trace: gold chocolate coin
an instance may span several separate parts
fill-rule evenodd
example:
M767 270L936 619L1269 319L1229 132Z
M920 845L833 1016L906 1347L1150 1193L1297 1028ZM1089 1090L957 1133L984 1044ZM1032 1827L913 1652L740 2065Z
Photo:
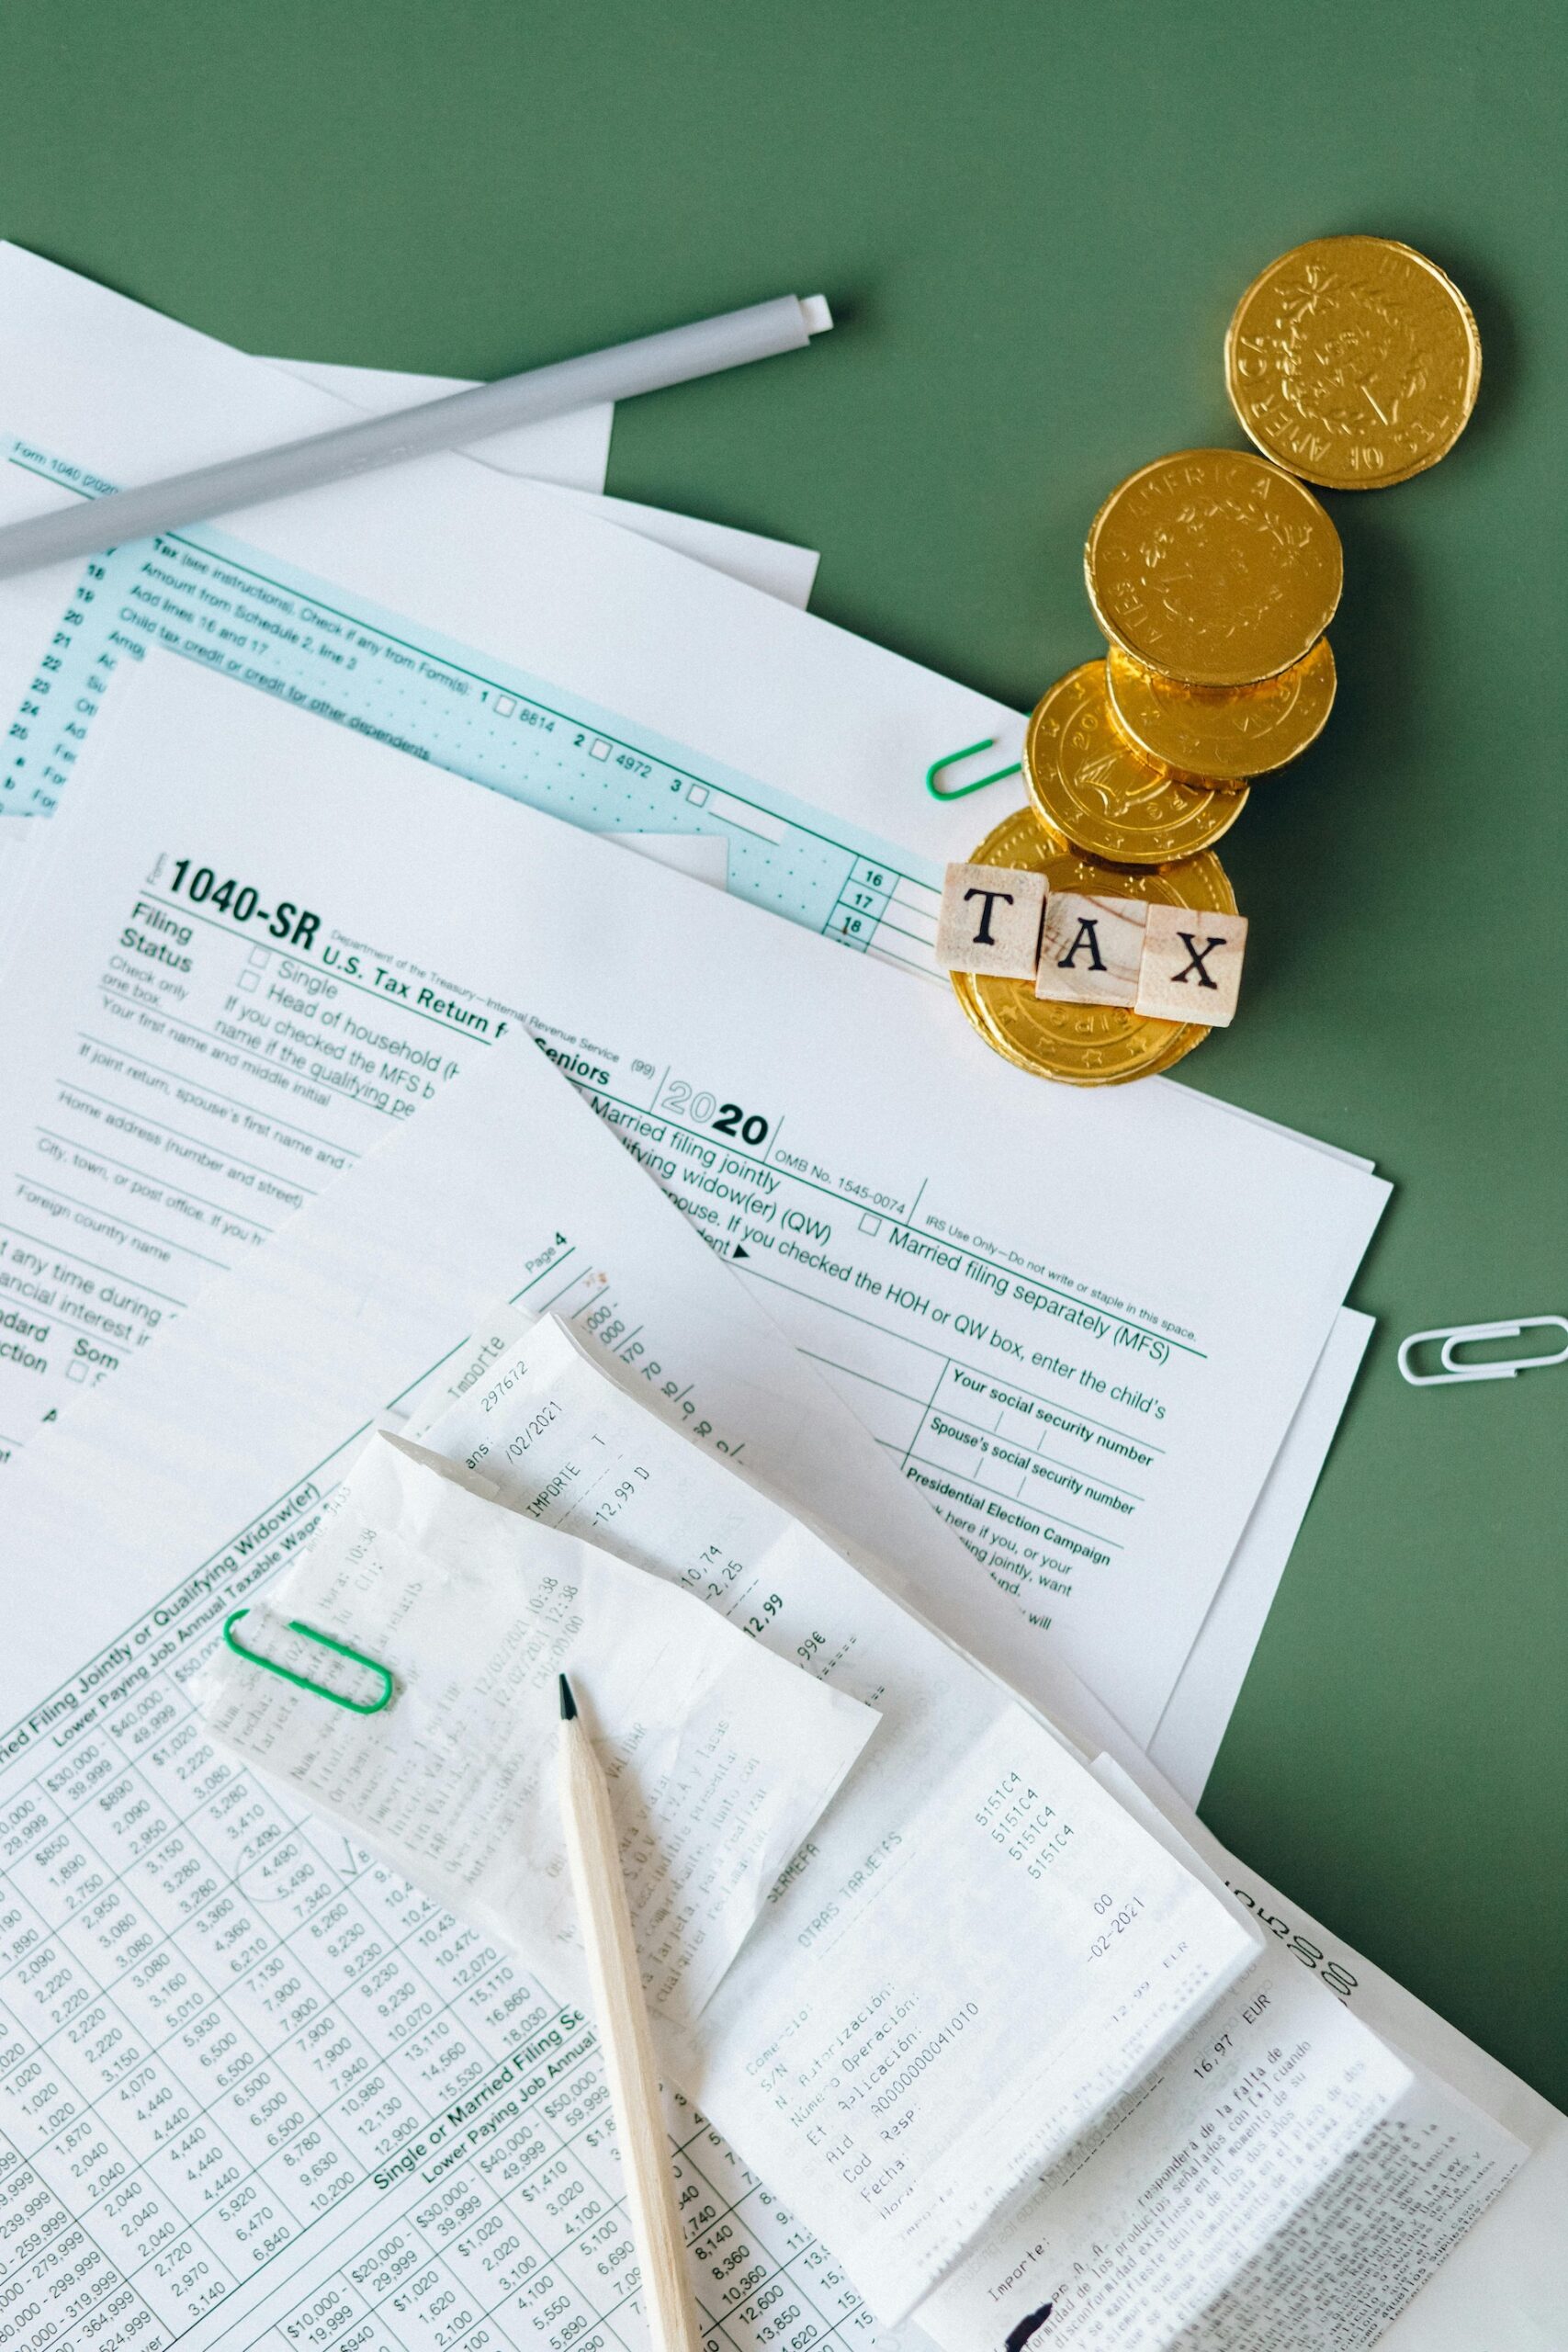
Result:
M1335 614L1343 580L1338 536L1322 505L1292 475L1250 452L1198 448L1157 459L1119 483L1095 516L1086 544L1085 569L1090 604L1105 636L1143 665L1187 684L1231 687L1274 677L1304 659Z
M1259 684L1234 688L1189 686L1169 681L1112 647L1105 667L1113 718L1144 753L1179 770L1197 774L1218 785L1234 784L1284 765L1306 749L1318 736L1332 708L1336 688L1336 669L1328 640L1321 638L1303 662Z
M1035 815L1079 848L1122 864L1156 865L1195 854L1220 838L1235 821L1247 800L1246 789L1215 788L1198 777L1179 775L1170 766L1144 754L1116 722L1108 690L1106 662L1084 662L1056 682L1035 708L1026 731L1022 767Z
M1331 489L1362 489L1403 481L1434 464L1450 449L1472 413L1483 360L1475 320L1459 289L1435 264L1398 240L1348 235L1313 240L1274 260L1242 294L1226 334L1225 368L1229 397L1244 429L1261 450L1294 473Z
M1120 1052L1115 1066L1093 1073L1078 1066L1058 1066L1063 1057L1062 1041L1054 1039L1043 1057L1036 1041L1030 1041L1027 1050L1013 1043L1005 1030L998 1027L977 992L976 975L955 971L949 976L964 1013L987 1046L1018 1067L1033 1075L1049 1077L1062 1082L1085 1086L1119 1084L1138 1078L1162 1074L1201 1043L1206 1033L1194 1025L1148 1020L1140 1024L1146 1033L1159 1029L1173 1033L1152 1057L1123 1067Z
M1081 1086L1116 1084L1170 1068L1211 1034L1202 1024L1175 1023L1135 1014L1127 1009L1039 1000L1030 981L954 972L953 989L971 1023L993 1048L1031 1072ZM971 863L1010 865L1045 873L1050 889L1119 896L1190 906L1196 910L1235 912L1235 899L1218 858L1208 853L1162 867L1117 866L1079 853L1028 809L1006 818L973 853Z

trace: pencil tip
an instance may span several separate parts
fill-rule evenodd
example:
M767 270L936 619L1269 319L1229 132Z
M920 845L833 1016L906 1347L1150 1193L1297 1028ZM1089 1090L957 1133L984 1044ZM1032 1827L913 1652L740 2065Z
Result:
M558 1676L559 1705L561 1719L570 1721L576 1718L578 1710L568 1677L563 1673Z

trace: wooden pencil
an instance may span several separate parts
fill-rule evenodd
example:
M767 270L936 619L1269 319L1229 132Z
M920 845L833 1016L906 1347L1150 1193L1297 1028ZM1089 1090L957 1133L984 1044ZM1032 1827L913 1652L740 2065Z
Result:
M568 1679L559 1677L561 1732L558 1754L559 1788L569 1865L586 1954L595 2021L625 2176L627 2203L641 2273L641 2294L655 2352L701 2352L702 2334L690 2289L650 2031L605 1778L576 1706Z

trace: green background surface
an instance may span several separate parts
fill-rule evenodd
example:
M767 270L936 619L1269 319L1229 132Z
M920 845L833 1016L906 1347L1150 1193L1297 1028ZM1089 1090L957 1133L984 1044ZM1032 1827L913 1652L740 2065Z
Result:
M1346 547L1339 703L1325 739L1294 771L1260 786L1224 854L1254 927L1244 1016L1190 1065L1186 1081L1374 1157L1398 1190L1354 1295L1381 1326L1211 1781L1205 1816L1234 1848L1548 2094L1568 2102L1568 2041L1557 1984L1564 1936L1564 1371L1420 1394L1396 1377L1394 1343L1414 1328L1568 1308L1564 1169L1562 477L1568 300L1555 199L1568 17L1549 5L1065 5L517 6L503 0L7 0L1 9L0 232L253 350L484 377L792 288L832 296L842 328L806 356L633 404L616 423L610 487L823 548L816 609L1024 707L1095 646L1078 556L1091 511L1122 472L1169 447L1237 438L1222 390L1222 334L1239 289L1273 254L1313 234L1371 229L1410 240L1451 269L1478 314L1486 368L1473 425L1447 463L1405 487L1331 502ZM1172 1215L1204 1220L1223 1252L1226 1206L1189 1167L1171 1170Z

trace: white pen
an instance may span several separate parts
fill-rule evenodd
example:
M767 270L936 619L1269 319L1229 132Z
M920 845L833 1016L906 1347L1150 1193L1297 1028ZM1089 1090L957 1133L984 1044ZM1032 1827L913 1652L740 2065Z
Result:
M465 447L494 433L576 409L634 396L802 347L834 323L825 297L789 295L459 391L414 407L355 421L268 450L254 452L0 527L0 579L96 552L209 516L227 513L435 451Z

